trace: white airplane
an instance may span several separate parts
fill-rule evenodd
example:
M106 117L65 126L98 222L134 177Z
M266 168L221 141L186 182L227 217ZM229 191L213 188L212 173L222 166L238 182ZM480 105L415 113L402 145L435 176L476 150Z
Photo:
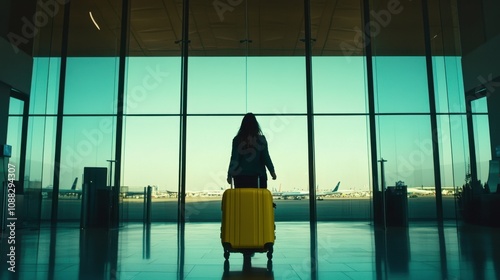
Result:
M290 191L292 192L273 193L273 197L274 196L280 197L286 200L287 199L292 198L296 200L300 200L310 195L308 191ZM330 191L322 192L318 192L316 193L316 197L318 200L322 200L323 196L330 195L338 193L339 186L340 184L340 180L335 187Z
M309 195L309 192L307 191L291 191L289 192L283 192L280 194L275 194L273 195L278 196L286 200L290 198L292 198L296 200L300 200L304 198Z
M318 200L322 200L324 196L336 194L340 194L342 193L338 191L340 184L340 180L335 187L330 191L322 192L318 192L316 193L316 197Z
M416 188L407 188L407 195L410 196L427 195L431 195L435 193L434 191L422 189Z
M78 199L80 199L82 195L82 190L77 188L78 177L76 177L70 189L59 189L59 194L68 195L72 195L77 196ZM53 190L52 192L53 186L51 185L49 186L48 186L42 190L42 194L45 194L50 200L52 197Z

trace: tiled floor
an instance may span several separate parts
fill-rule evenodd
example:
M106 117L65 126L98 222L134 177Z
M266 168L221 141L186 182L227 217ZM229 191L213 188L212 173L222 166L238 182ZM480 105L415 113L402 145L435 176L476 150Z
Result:
M243 256L237 253L231 254L229 261L229 272L225 272L223 252L220 242L218 223L186 223L183 237L176 224L153 224L149 230L140 224L127 224L117 230L80 230L75 224L60 224L57 230L42 227L41 231L17 230L16 235L16 273L8 271L7 255L10 249L4 234L2 240L1 279L164 279L427 279L500 279L500 230L473 226L466 226L450 223L441 228L429 223L412 223L408 229L392 228L385 230L377 229L365 222L334 222L317 224L317 270L312 269L310 229L309 223L278 222L271 272L267 268L267 258L265 254L256 254L252 259L252 268L243 270Z

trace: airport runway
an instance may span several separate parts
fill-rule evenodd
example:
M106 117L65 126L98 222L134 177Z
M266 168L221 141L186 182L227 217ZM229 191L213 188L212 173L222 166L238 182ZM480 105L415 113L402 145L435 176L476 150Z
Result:
M317 221L356 220L371 220L372 212L372 204L371 199L363 198L359 199L347 198L336 198L317 201ZM220 198L195 199L188 199L186 203L186 221L193 222L219 222L221 218L221 203ZM301 200L276 200L275 221L309 221L309 199ZM420 220L433 219L436 215L434 196L408 198L408 211L410 219ZM152 222L177 222L177 199L153 199L152 208ZM142 199L127 199L120 205L121 221L143 221L143 204ZM78 220L80 216L80 200L72 199L66 200L61 198L59 208L59 220ZM455 219L455 199L451 197L443 197L444 217L450 219ZM44 200L42 219L50 219L50 200Z

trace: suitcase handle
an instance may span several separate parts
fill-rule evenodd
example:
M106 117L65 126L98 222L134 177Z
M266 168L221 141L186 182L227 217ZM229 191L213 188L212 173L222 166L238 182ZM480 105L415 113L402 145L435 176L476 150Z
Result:
M231 177L231 189L235 188L234 187L234 177ZM256 188L260 189L260 176L256 176L258 177L258 181L257 185L258 187Z

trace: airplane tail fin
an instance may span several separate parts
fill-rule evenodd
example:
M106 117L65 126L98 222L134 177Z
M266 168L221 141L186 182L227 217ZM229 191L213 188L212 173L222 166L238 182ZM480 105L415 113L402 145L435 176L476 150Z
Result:
M71 190L76 190L78 179L78 177L76 177L72 185Z
M340 182L341 181L339 181L336 186L333 190L332 192L337 192L339 188Z

